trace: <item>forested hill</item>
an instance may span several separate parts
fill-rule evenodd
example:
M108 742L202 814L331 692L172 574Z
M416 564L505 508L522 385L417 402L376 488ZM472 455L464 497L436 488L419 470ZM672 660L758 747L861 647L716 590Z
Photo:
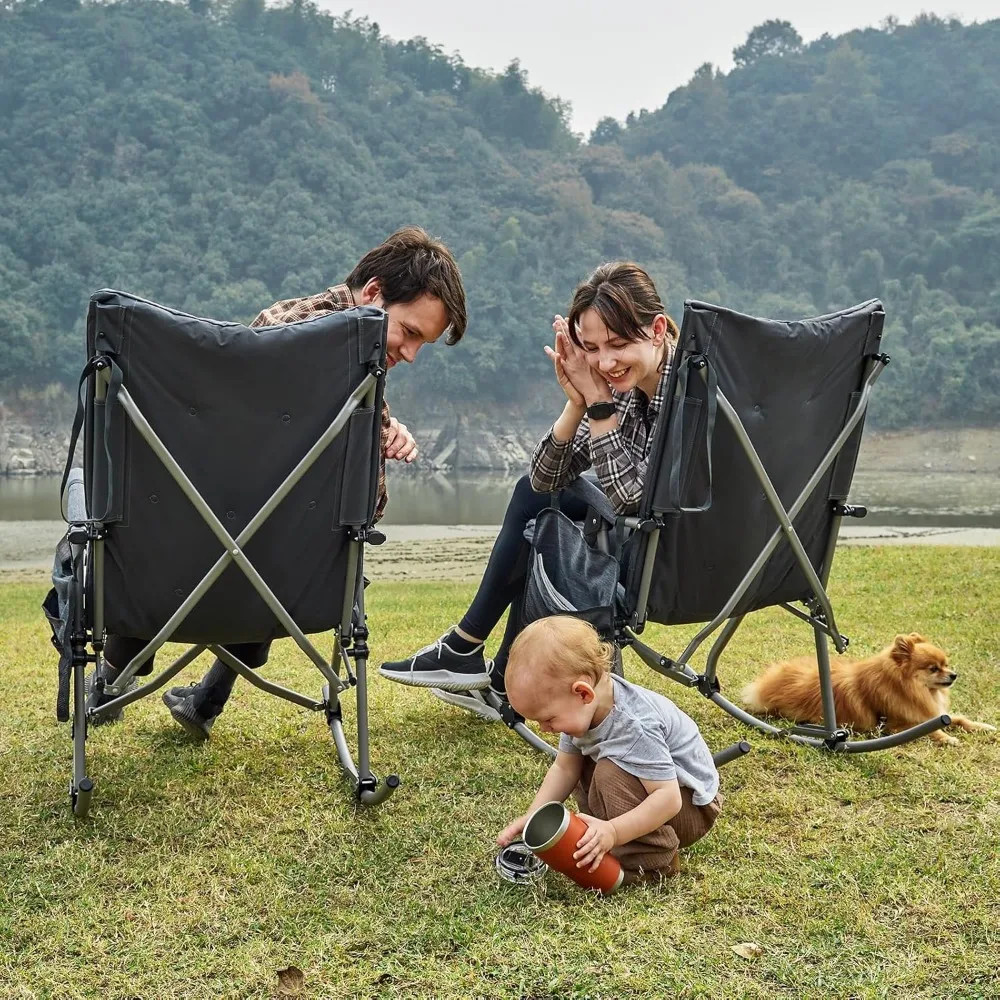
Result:
M889 312L885 349L895 358L883 382L878 416L882 425L995 422L1000 409L1000 58L1000 21L967 26L930 17L803 45L791 26L772 21L752 31L728 75L703 67L659 109L601 123L586 143L570 132L566 105L533 90L516 62L501 74L483 73L423 40L395 42L372 23L327 15L305 1L266 10L262 0L81 4L74 0L0 0L0 384L9 390L74 378L82 360L83 318L89 292L110 284L193 312L246 320L276 298L312 293L343 277L361 253L402 223L417 222L448 241L460 259L470 296L470 329L461 346L430 350L412 371L393 373L393 395L432 407L442 396L488 403L530 397L538 380L551 378L541 348L554 311L564 311L575 283L602 259L630 256L650 268L677 319L686 295L781 318L820 313L878 294Z

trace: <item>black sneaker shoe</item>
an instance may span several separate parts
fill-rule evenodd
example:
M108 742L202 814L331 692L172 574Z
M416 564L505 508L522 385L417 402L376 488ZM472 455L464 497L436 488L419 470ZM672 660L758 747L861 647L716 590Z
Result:
M103 694L98 698L94 692L95 670L88 675L85 682L86 708L96 708L107 703L117 696L108 694ZM89 726L98 726L121 721L124 715L125 708L120 708L115 712L90 719ZM132 678L125 687L123 693L128 693L136 687L137 682L136 678Z
M434 688L452 692L472 691L485 689L489 684L489 668L491 664L484 657L484 647L481 643L468 653L458 653L447 644L446 640L451 633L450 631L406 660L385 662L378 670L381 675L395 681L412 686Z
M505 677L505 671L499 670L496 665L495 660L489 661L489 670L490 682L489 687L486 693L487 699L492 695L501 700L506 700Z
M168 708L173 719L194 739L202 741L209 739L211 729L216 718L206 718L196 709L197 696L200 691L200 686L196 684L185 687L174 687L162 694L162 701Z

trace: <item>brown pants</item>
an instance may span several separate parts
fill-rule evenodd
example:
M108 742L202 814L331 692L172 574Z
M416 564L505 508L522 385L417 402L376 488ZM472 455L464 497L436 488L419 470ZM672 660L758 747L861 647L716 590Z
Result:
M628 843L616 846L611 852L620 862L626 874L627 883L648 876L658 877L676 873L677 848L689 846L707 834L721 811L723 799L720 791L710 803L703 806L693 805L691 789L680 786L682 805L680 811L666 823L651 832ZM648 795L639 779L623 770L607 758L596 763L585 756L583 774L574 794L580 811L606 821L626 813L643 802Z

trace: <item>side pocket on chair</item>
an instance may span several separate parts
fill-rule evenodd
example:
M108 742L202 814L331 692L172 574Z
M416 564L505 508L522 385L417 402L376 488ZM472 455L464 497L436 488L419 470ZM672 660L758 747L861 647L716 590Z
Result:
M51 642L59 653L56 713L57 721L64 722L69 720L69 693L72 658L70 638L67 632L70 611L71 589L73 582L72 552L67 534L59 542L55 553L52 575L53 586L44 599L42 609L52 630Z
M91 511L104 522L126 522L126 498L125 481L128 464L126 458L126 437L125 414L116 400L104 401L93 400L94 446L93 450ZM109 471L109 448L111 467Z
M375 407L360 407L350 416L346 432L347 437L343 479L341 489L338 524L342 526L361 526L367 522L371 498L372 451L375 431Z
M708 472L708 454L705 445L705 410L702 400L688 396L684 401L684 421L685 431L682 449L680 477L680 503L682 507L692 506L704 500L698 500L709 494L711 484Z
M703 400L687 395L682 404L682 431L681 452L679 456L665 455L657 482L653 500L653 509L663 511L673 511L691 504L696 470L701 469L697 479L699 496L704 496L709 487L707 467L707 453L703 443L705 434ZM678 496L671 496L671 467L676 460L680 462L679 479L680 488Z

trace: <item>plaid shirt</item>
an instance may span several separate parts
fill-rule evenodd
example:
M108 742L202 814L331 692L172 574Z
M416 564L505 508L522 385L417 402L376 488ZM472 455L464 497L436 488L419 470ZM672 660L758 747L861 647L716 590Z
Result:
M346 284L333 286L318 294L302 298L282 300L261 311L251 323L251 327L282 325L352 308L357 305L351 290ZM379 466L375 521L380 520L384 513L388 499L385 471L385 452L388 442L390 416L388 404L383 401L381 421L381 450Z
M639 388L623 393L611 390L619 425L607 433L592 438L589 419L585 414L572 440L557 443L551 429L535 448L530 465L531 486L537 492L551 492L565 487L592 466L596 469L600 485L618 514L631 515L637 511L645 482L653 426L663 404L673 356L671 346L654 395L648 402Z

